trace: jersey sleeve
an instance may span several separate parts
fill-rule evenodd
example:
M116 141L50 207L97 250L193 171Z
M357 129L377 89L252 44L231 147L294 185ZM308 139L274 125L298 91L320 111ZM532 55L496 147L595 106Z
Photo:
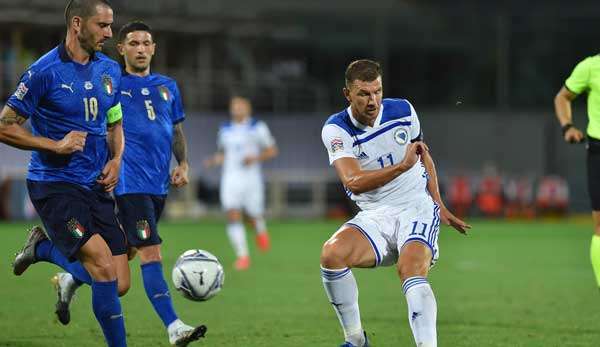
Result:
M576 65L574 69L571 74L565 82L565 87L575 94L580 94L589 88L590 75L591 63L590 65L591 59L587 58Z
M346 157L356 158L356 156L352 150L353 141L349 134L348 134L337 126L332 124L328 124L323 127L322 132L322 141L328 153L330 166L335 160Z
M40 102L45 95L51 84L51 77L47 71L40 72L30 69L23 74L15 92L11 95L7 101L7 105L11 108L18 114L23 117L30 118Z
M410 134L411 142L422 141L423 139L423 135L419 119L417 114L416 111L413 106L409 102L409 104L411 112L410 120L411 118Z
M260 121L257 125L258 140L261 147L262 148L267 148L272 146L275 145L275 140L270 131L266 123L262 121Z
M171 112L172 124L176 124L183 121L185 119L185 115L184 111L183 104L179 89L176 83L173 83L172 91L173 95L172 108Z
M121 76L120 71L117 70L113 75L113 79L107 80L102 82L105 84L104 88L110 88L114 96L113 101L108 110L106 116L107 124L112 124L120 121L123 117L122 109L120 101L121 97Z

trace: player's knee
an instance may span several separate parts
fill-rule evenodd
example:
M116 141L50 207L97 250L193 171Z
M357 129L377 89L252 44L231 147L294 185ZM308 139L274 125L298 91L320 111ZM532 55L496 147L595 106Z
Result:
M140 247L138 250L141 263L144 264L154 262L162 262L162 259L159 245L151 245L153 246Z
M93 279L97 281L112 281L116 279L116 268L111 256L101 256L87 261L86 267L90 273Z
M242 220L242 216L241 211L237 210L228 210L227 213L228 222L231 223L236 223L241 221Z
M347 266L346 261L346 255L344 251L335 241L330 239L323 244L321 255L321 265L326 268L330 268L333 269L342 267Z
M426 276L428 272L429 268L429 264L425 262L421 261L415 261L413 262L401 263L397 265L397 272L402 281L410 277L417 276Z
M123 296L127 293L130 288L130 281L125 279L118 279L118 284L117 282L118 288L118 293L119 297Z

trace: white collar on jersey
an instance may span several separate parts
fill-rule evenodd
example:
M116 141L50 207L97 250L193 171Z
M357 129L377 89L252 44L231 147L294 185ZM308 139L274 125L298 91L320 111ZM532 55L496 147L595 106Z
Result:
M368 126L361 123L353 117L351 106L348 106L347 111L350 117L350 119L354 126L362 130L378 127L380 124L383 112L384 106L382 102L379 113L377 117L374 122L373 127Z

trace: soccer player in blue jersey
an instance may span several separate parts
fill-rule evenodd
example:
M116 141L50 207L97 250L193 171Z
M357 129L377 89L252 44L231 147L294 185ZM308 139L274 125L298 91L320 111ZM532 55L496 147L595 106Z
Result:
M157 225L162 213L170 184L180 188L188 183L188 167L186 142L182 123L185 117L180 92L174 79L150 72L150 64L155 51L155 45L151 28L142 22L132 22L123 26L119 32L118 50L125 60L125 71L121 80L121 101L124 113L123 124L126 140L121 169L120 178L115 190L119 219L127 235L128 245L137 249L141 262L141 270L144 287L148 298L167 329L170 343L179 346L184 346L204 336L206 329L204 325L194 327L184 324L176 315L162 269L161 246ZM55 278L59 299L56 312L60 321L66 325L69 321L69 303L77 287L83 282L87 282L86 275L79 272L58 274ZM169 172L172 152L178 163L170 175Z
M0 141L16 148L32 151L27 178L29 195L47 231L48 239L41 228L32 228L23 250L18 253L12 271L19 276L35 261L49 261L68 268L71 260L79 259L91 277L93 311L102 328L108 346L126 346L125 326L118 293L120 284L122 293L127 290L129 273L124 235L119 227L114 210L114 201L109 194L117 184L124 144L121 122L120 88L121 74L119 65L99 52L105 42L112 37L113 12L109 2L102 0L72 0L66 5L65 15L67 30L65 41L32 64L23 75L17 89L0 113ZM28 119L31 123L31 132L21 125Z

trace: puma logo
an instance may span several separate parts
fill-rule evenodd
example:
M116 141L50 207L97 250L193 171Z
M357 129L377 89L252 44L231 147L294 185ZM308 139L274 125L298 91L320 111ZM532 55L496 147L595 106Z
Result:
M72 94L73 92L74 94L73 88L72 90L73 81L72 83L68 85L63 83L62 85L61 83L61 88L70 90Z
M131 99L132 97L131 90L126 90L128 91L121 91L122 96L123 95L126 95L130 97Z

